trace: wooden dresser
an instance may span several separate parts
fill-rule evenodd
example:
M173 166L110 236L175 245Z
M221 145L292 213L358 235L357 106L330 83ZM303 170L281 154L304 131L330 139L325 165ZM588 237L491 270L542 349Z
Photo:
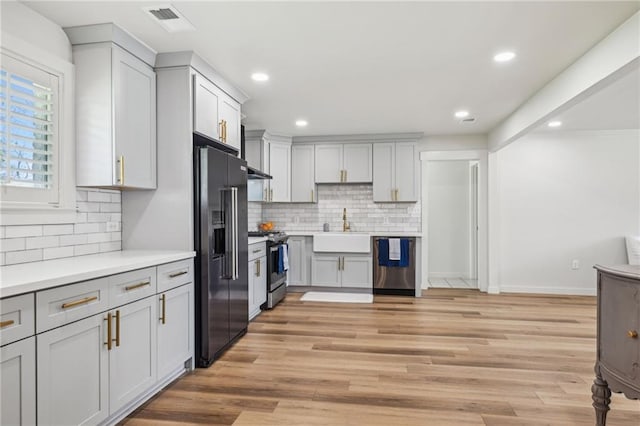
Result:
M615 266L605 266L595 265L598 272L597 287L598 300L597 305L597 360L594 368L596 377L592 389L593 405L596 411L596 424L604 426L609 408L611 392L622 392L629 399L640 399L640 266L625 265Z

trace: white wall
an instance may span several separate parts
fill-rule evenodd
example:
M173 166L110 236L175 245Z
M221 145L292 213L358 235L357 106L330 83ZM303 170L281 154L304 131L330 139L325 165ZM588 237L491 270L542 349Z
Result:
M592 266L596 264L616 264L627 263L623 237L628 234L640 234L640 132L636 130L620 131L572 132L549 134L532 134L513 143L497 153L498 183L498 210L500 225L498 240L499 264L498 278L501 292L527 292L581 294L595 294L596 276ZM571 270L573 259L579 260L581 269Z
M451 151L474 150L486 150L488 146L488 142L487 135L481 134L463 134L459 135L428 135L418 141L418 152L429 151Z
M428 166L427 179L428 201L428 254L429 278L440 277L462 277L469 278L469 193L470 189L469 176L469 161L431 161Z

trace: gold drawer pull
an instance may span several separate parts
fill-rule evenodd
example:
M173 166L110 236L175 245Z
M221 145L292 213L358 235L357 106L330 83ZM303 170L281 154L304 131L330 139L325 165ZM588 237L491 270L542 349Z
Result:
M112 316L111 312L109 312L104 320L107 321L107 341L104 343L109 351L112 349Z
M0 322L0 328L3 328L11 325L14 324L15 321L13 320L6 320L8 321L4 321Z
M628 337L631 338L638 338L638 332L635 330L629 330L627 333Z
M253 250L252 253L258 253L262 251L261 249L256 249L258 250Z
M169 277L171 278L175 278L179 276L184 275L188 273L188 271L184 270L186 271L182 271L170 274Z
M114 340L117 348L118 347L120 346L120 311L118 310L116 310L115 318L116 320L116 337Z
M161 315L160 319L162 324L165 324L166 322L166 294L162 294L161 298L160 296L160 301L162 302Z
M90 296L92 297L87 297L75 301L69 302L62 304L61 309L65 309L73 307L80 305L86 304L93 301L98 299L98 297L96 296Z
M151 284L150 280L147 280L134 285L128 286L125 287L125 290L128 291L134 290Z

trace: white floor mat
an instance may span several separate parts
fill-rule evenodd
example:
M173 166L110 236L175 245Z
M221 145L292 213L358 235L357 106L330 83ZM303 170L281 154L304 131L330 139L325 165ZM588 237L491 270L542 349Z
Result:
M302 301L325 302L355 303L373 303L373 294L353 293L318 292L312 291L311 292L307 292L299 299Z

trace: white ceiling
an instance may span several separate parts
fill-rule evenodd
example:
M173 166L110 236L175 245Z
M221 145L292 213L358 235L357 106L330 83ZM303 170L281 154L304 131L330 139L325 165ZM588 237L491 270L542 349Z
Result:
M247 129L262 128L293 135L416 132L432 134L485 133L495 126L522 103L640 8L640 2L386 2L240 2L172 1L173 5L195 25L196 32L169 34L142 11L142 6L168 4L164 2L26 1L27 5L63 27L114 21L159 52L193 50L252 98L243 107ZM514 50L518 56L512 64L495 64L492 55L504 49ZM468 109L476 120L474 124L459 124L452 113L461 108ZM255 71L265 71L272 77L268 83L256 84L249 77ZM294 121L299 118L308 119L309 126L303 129L295 128Z

